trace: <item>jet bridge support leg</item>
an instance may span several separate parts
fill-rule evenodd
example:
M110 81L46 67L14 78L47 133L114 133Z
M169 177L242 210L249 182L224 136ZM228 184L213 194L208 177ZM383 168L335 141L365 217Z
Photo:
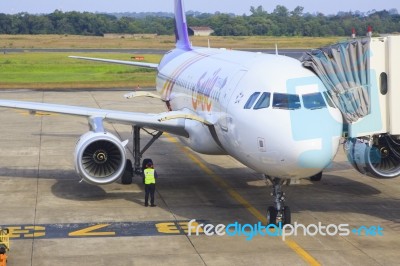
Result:
M282 190L282 186L285 180L281 178L274 178L267 176L266 177L272 184L272 192L271 194L274 198L274 206L269 206L267 212L267 224L277 224L281 223L284 224L291 224L291 212L289 207L284 205L285 198L285 194Z
M141 174L143 170L141 166L141 159L146 150L164 133L160 131L150 132L145 129L138 126L133 126L133 148L134 166L134 170L136 174ZM147 144L141 151L140 138L140 131L141 129L153 137L152 138Z

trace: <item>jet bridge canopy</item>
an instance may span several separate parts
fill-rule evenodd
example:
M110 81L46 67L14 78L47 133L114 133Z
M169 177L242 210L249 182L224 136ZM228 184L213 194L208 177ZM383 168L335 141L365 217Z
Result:
M341 110L345 120L349 125L349 137L359 137L383 134L400 135L400 106L399 102L400 96L400 35L391 35L383 37L366 38L353 40L306 52L301 59L304 66L313 70L323 82L336 106Z
M303 66L312 69L320 78L326 87L331 98L335 104L341 111L347 123L352 123L362 118L370 113L370 49L370 39L353 40L313 50L304 54L301 59Z

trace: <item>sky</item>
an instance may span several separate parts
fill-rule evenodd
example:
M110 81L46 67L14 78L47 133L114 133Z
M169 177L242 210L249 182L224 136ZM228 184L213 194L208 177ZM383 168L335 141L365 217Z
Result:
M277 5L282 5L286 7L291 11L297 6L304 6L304 12L309 13L321 12L326 15L335 14L340 11L357 11L366 12L374 9L378 11L385 9L387 10L395 8L400 12L400 0L339 0L328 1L318 0L227 0L185 0L185 7L186 10L214 13L218 11L223 13L248 14L251 6L257 7L261 5L267 12L272 12ZM14 14L21 12L26 12L34 14L51 13L57 9L64 12L73 11L106 12L110 13L115 12L156 12L160 11L173 12L173 0L72 0L0 0L0 13Z

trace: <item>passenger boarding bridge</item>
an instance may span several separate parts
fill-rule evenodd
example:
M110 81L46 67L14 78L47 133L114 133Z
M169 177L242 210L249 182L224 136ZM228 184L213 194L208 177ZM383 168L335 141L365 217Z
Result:
M386 36L388 37L367 38L345 42L314 50L303 55L301 59L303 66L311 69L317 74L328 90L329 97L341 111L348 127L348 137L345 144L345 149L350 161L359 172L381 178L392 178L400 175L400 105L398 101L400 97L400 36Z

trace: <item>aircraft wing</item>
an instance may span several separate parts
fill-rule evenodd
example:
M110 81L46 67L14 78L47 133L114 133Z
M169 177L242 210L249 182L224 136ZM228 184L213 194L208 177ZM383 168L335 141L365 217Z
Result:
M94 61L101 62L118 64L134 66L143 67L154 69L156 69L158 68L158 64L150 63L139 62L131 61L117 60L109 59L95 58L87 57L73 56L69 56L70 58L86 60L90 61Z
M191 114L181 111L176 111L154 114L150 113L128 112L113 110L100 109L65 105L31 102L16 101L8 100L0 100L0 107L28 110L33 113L39 111L49 113L56 113L68 115L81 116L89 118L99 118L112 123L118 123L131 125L135 125L173 134L186 137L190 136L185 129L185 119L197 120L204 123L207 121L201 121L202 119Z

